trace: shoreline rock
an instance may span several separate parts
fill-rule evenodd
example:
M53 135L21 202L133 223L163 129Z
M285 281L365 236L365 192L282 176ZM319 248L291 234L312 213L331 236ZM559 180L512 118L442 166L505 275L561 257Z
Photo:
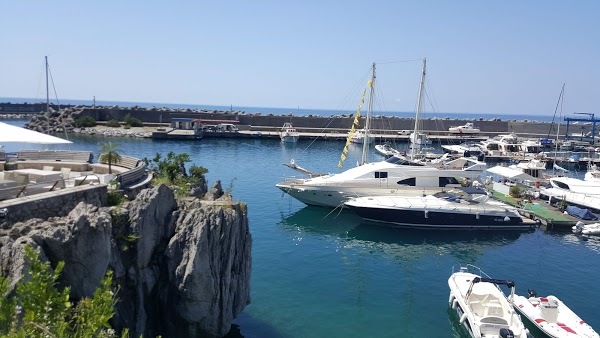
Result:
M117 331L128 327L132 336L158 336L170 337L191 336L222 337L230 330L232 320L250 303L251 243L246 204L233 202L230 196L221 192L199 199L176 200L171 188L160 185L153 188L144 190L133 200L117 207L100 207L79 203L66 217L52 217L46 220L34 219L14 224L8 229L0 229L0 267L4 275L8 276L13 285L27 267L23 258L23 243L39 249L41 258L50 261L53 266L59 261L65 261L65 266L61 278L62 286L71 286L71 296L75 299L91 295L108 269L113 269L119 298L111 324Z

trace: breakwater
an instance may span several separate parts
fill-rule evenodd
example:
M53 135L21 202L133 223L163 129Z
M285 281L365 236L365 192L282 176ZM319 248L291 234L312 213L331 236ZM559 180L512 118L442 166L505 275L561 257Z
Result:
M57 109L51 108L50 112L40 112L34 113L34 109L45 109L45 105L31 104L31 109L27 110L23 104L13 104L15 111L11 112L11 105L1 104L2 113L23 113L27 111L27 116L32 116L32 123L28 128L44 132L61 132L65 129L69 132L74 130L73 121L80 116L90 116L100 123L112 120L123 121L126 116L139 119L146 124L170 124L173 118L187 118L209 120L227 120L234 121L242 130L261 131L278 130L285 122L290 122L301 132L346 132L353 123L354 117L350 114L343 114L332 116L309 115L299 116L291 114L280 115L218 110L196 109L147 108L136 106L130 107L108 106L99 107L79 106L70 106ZM556 124L553 128L550 123L545 122L495 118L452 119L446 118L428 118L420 120L420 129L432 135L445 135L450 127L462 125L468 122L474 123L475 127L480 129L483 136L491 136L504 133L514 133L523 137L545 137L549 134L556 136ZM377 116L371 119L371 128L375 133L386 134L394 134L400 130L412 130L414 126L414 118L391 116ZM586 125L571 126L571 132L586 133L591 130L591 126ZM564 123L560 128L562 137L569 132ZM365 118L361 117L359 126L364 126Z

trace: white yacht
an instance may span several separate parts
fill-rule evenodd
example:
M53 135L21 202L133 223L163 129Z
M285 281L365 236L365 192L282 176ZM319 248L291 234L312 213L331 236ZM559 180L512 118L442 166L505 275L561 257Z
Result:
M427 165L412 161L400 156L394 156L384 161L371 163L349 169L341 173L310 178L289 180L277 184L276 186L293 197L306 204L311 205L334 207L342 206L348 198L378 195L420 196L424 194L432 194L453 187L459 187L460 183L456 178L467 178L471 180L478 180L486 169L486 164L471 158L460 158L446 162L432 163Z
M515 282L508 280L493 279L473 265L467 265L451 275L448 281L450 290L449 305L458 315L459 322L473 338L507 338L511 337L528 338L528 332L516 311L513 309L512 298L515 288ZM511 295L507 298L498 285L504 285L511 289Z
M366 129L359 129L354 132L354 133L350 139L351 142L357 144L361 144L365 143L365 139L367 144L371 144L373 142L374 138L374 137L366 132Z
M474 127L473 123L469 122L462 126L449 127L449 132L452 134L476 134L480 133L480 129Z
M600 210L600 182L586 181L574 178L564 177L554 177L549 180L552 187L540 189L540 194L554 201L563 200L568 203L595 210Z
M298 141L299 137L299 133L297 131L292 125L291 123L287 122L285 122L280 132L280 138L282 142L290 143L294 143Z
M515 134L508 134L504 135L499 135L487 140L481 142L482 146L482 150L485 152L487 156L508 156L520 153L520 149L519 147L517 138Z
M464 142L457 145L442 145L441 148L446 152L453 155L468 156L466 157L472 156L476 156L482 153L481 144L476 142Z

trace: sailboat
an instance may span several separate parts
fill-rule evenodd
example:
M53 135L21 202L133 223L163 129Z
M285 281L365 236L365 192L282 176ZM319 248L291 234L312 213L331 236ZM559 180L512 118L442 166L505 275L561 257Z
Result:
M486 168L485 163L468 158L461 158L446 162L433 163L426 165L402 156L394 156L384 161L372 163L366 163L367 144L363 144L363 153L360 165L337 174L331 174L303 179L297 179L289 180L276 184L278 188L305 204L330 207L341 207L348 198L378 195L393 195L418 196L432 194L453 187L461 186L456 177L468 178L472 180L477 180ZM372 78L369 82L370 96L366 128L368 131L369 119L372 105L373 85L375 78L375 63ZM423 69L419 97L421 97L424 80L426 63L423 59ZM339 168L346 157L348 141L338 164Z

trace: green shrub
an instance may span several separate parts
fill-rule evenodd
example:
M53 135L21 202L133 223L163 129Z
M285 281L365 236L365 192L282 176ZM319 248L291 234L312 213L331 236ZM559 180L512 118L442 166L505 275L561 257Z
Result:
M516 184L510 188L509 193L511 196L515 197L519 197L522 195L523 191L523 189L517 184Z
M24 246L26 260L31 264L27 275L17 283L15 291L11 293L6 277L0 277L0 335L12 337L109 337L109 320L113 317L116 298L111 288L112 280L112 272L108 272L91 298L84 298L76 304L72 303L69 297L70 291L69 287L59 290L58 281L64 266L64 262L59 262L53 272L49 262L41 262L36 251L29 246Z
M75 122L75 124L78 128L91 127L95 127L97 124L95 119L89 116L81 116L83 117L79 117Z
M109 191L107 195L107 205L110 206L117 206L121 204L125 201L125 197L118 191Z
M185 163L190 162L189 154L184 153L176 155L174 152L169 152L165 158L162 158L161 154L157 153L155 157L151 160L144 158L144 161L151 170L157 174L154 177L155 183L162 183L173 187L174 186L179 193L184 194L189 191L189 185L197 185L204 179L204 175L209 172L206 168L194 165L190 166L189 171L190 175L186 175Z
M131 117L131 114L127 114L124 118L124 122L128 125L132 127L143 127L143 122L140 120L136 118Z
M106 126L110 127L114 127L116 128L120 127L120 125L119 121L115 120L116 119L113 119L109 120L106 124Z
M122 127L125 129L129 129L132 127L128 124L126 124Z

